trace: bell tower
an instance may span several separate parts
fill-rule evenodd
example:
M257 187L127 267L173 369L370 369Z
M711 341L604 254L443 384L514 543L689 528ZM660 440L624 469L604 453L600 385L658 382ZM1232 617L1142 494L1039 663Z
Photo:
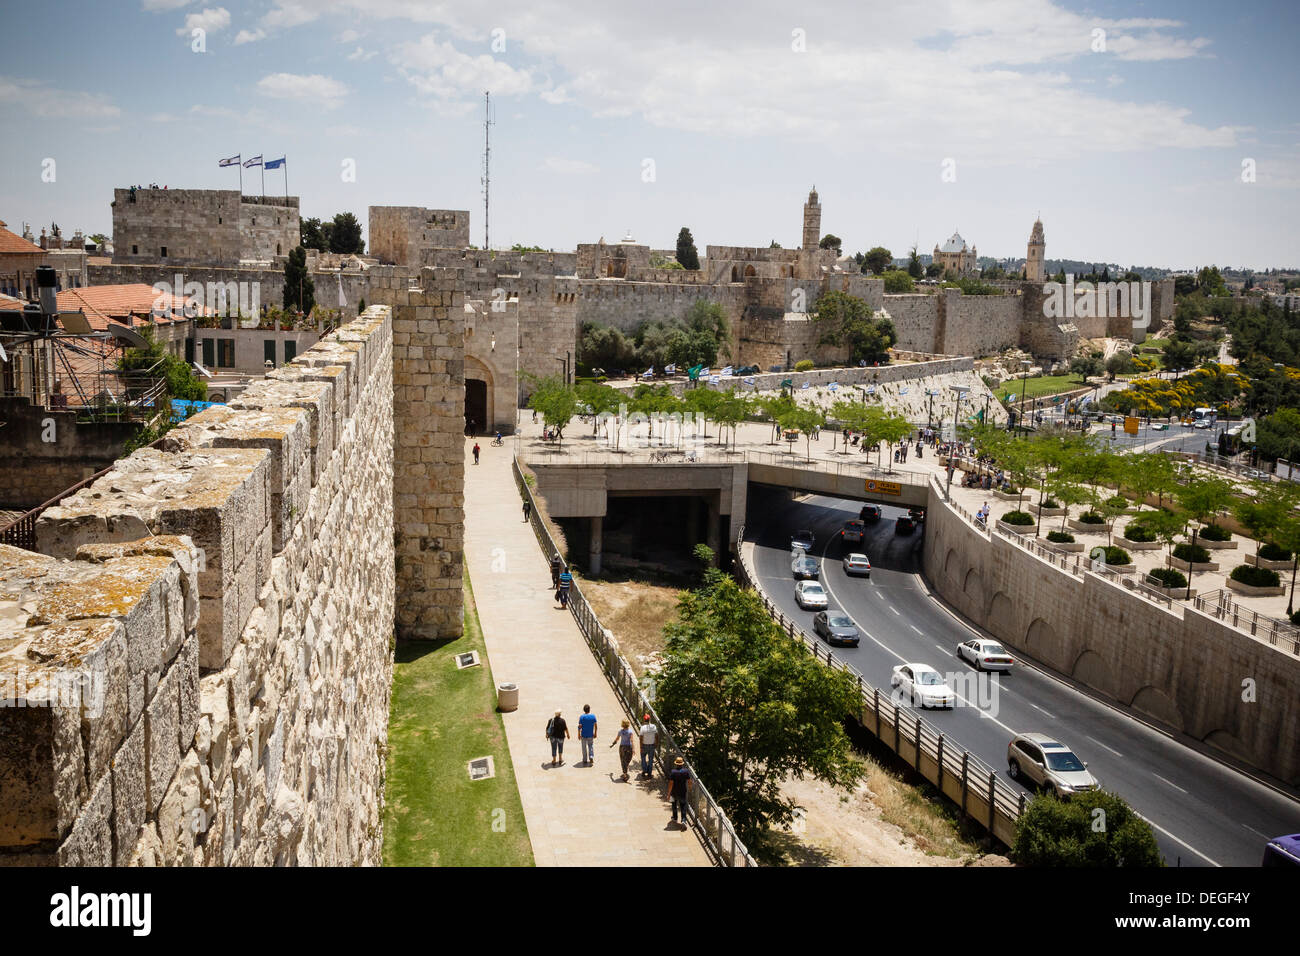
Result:
M1026 280L1033 282L1043 282L1045 278L1045 241L1043 225L1040 218L1037 218L1033 226L1027 248L1027 254L1025 272Z
M803 208L803 219L802 248L806 251L814 251L818 249L821 237L821 208L815 186L809 193L808 199Z

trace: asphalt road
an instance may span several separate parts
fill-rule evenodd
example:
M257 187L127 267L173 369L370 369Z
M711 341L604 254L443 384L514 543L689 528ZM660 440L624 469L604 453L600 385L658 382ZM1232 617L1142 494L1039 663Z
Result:
M1167 866L1259 866L1266 839L1300 831L1300 803L1187 747L1176 740L1018 660L1011 673L975 685L974 693L952 710L925 710L926 720L996 770L1013 789L1024 789L1007 777L1006 748L1015 732L1045 732L1071 746L1105 788L1117 792L1154 825ZM922 528L910 536L895 535L893 519L905 511L885 506L882 522L869 526L864 545L844 544L838 533L847 519L856 518L862 503L812 495L796 501L763 498L761 528L752 522L747 537L755 543L755 570L767 595L812 636L812 611L802 611L795 602L789 543L791 531L808 528L817 536L812 554L821 561L821 579L832 605L848 612L863 634L860 648L834 648L834 652L883 692L889 691L892 666L906 662L926 663L945 674L966 675L973 670L956 656L956 644L980 635L932 597L921 575ZM846 577L839 560L850 550L867 552L873 567L870 579Z

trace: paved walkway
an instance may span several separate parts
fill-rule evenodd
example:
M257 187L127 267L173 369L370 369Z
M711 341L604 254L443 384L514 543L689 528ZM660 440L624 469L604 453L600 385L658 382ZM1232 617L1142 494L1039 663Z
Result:
M465 543L466 560L494 679L520 685L519 710L502 715L536 863L541 866L707 866L710 862L695 833L669 825L670 813L662 778L638 782L639 750L631 765L629 782L622 782L617 748L609 747L625 713L570 614L559 609L549 588L550 574L529 524L525 523L511 468L512 443L494 449L487 437L480 438L481 464L473 465L472 440L466 440ZM577 719L586 703L599 718L594 768L580 765ZM549 743L544 738L545 725L556 709L562 710L573 737L565 743L564 765L551 768Z

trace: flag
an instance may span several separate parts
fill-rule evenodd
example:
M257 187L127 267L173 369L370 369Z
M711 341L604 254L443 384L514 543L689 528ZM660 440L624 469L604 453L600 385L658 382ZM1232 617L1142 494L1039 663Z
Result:
M653 366L642 373L641 377L645 378L649 378L653 376Z
M716 374L709 376L709 383L715 385L720 383L720 377Z
M713 375L711 368L707 367L702 367L700 374L706 377Z
M838 382L832 382L828 384L828 389L832 391L838 390L839 386Z
M805 382L799 387L802 389L808 389L811 385L807 382Z
M726 377L733 375L733 367L729 365L725 367L721 370L720 375Z
M219 167L237 166L240 164L241 156L237 154L236 156L219 160Z
M262 165L262 155L260 154L243 163L244 168L248 168Z
M703 369L703 364L688 368L688 374L690 381L697 381Z
M903 386L899 393L900 397L904 395L908 394L908 388Z
M1062 397L1058 395L1054 396L1052 400L1053 404L1060 404L1062 401Z
M787 378L782 381L780 385L781 388L793 388L792 379Z
M875 385L871 385L867 387L866 392L868 394L874 394L875 390Z
M664 367L665 373L670 374L675 374L677 370L677 366L674 364L670 364Z
M1014 400L1013 395L1013 393L1007 393L1005 400L1008 402L1010 402Z
M975 416L979 423L983 424L985 419L985 413L984 409L980 409Z
M263 164L264 169L270 170L278 168L285 164L285 158L283 157L277 160L267 161Z
M752 376L747 378L743 379L743 384L751 386L755 386L755 380Z

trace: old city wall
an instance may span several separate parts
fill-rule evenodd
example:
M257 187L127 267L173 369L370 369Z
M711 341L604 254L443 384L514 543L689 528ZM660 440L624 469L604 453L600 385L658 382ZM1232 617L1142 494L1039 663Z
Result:
M0 420L5 424L0 430L0 508L29 510L36 507L59 493L112 464L120 455L124 445L137 431L139 426L133 423L77 423L77 411L44 408L32 405L28 398L3 396L0 400Z
M957 355L991 355L1020 345L1024 299L1017 295L965 295L958 289L948 288L940 290L945 299L942 328L943 338L935 343L935 351Z
M280 257L287 257L290 251L301 243L301 229L297 197L263 197L243 196L239 206L240 222L240 258L270 260Z
M379 863L395 604L394 511L409 512L394 492L394 328L412 322L375 307L224 407L209 409L167 434L164 448L137 451L99 481L44 513L37 528L39 554L0 546L1 692L13 705L0 710L0 863L79 865L351 865Z
M806 382L811 388L837 383L842 386L881 384L908 382L973 370L973 358L968 357L946 357L926 361L879 367L847 367L816 369L805 372L789 372L765 373L752 376L754 385L743 385L746 390L774 390L781 387L781 382L789 377L797 393ZM702 386L721 391L742 386L742 378L721 379L717 385L703 380ZM673 393L680 396L685 390L688 383L682 379L666 383ZM615 386L630 395L635 385Z
M368 210L368 253L385 263L417 267L434 264L431 258L437 250L464 250L469 244L469 212L462 210L437 210L418 207L372 206Z
M1187 606L1174 611L1141 598L1089 571L1081 578L1060 569L995 533L989 538L946 505L932 485L925 529L924 560L926 579L946 602L1010 647L1165 726L1220 749L1293 785L1300 783L1300 704L1292 690L1300 679L1300 659ZM1243 701L1243 680L1254 681L1255 698Z
M138 189L133 196L129 189L114 189L113 214L114 259L118 262L164 262L171 265L193 262L235 266L241 256L240 215L240 196L238 190L165 189ZM165 259L161 254L164 247L168 251Z
M941 299L938 295L918 293L914 294L884 294L882 307L888 314L895 328L898 337L896 347L903 349L931 352L936 351L936 333L938 328Z

